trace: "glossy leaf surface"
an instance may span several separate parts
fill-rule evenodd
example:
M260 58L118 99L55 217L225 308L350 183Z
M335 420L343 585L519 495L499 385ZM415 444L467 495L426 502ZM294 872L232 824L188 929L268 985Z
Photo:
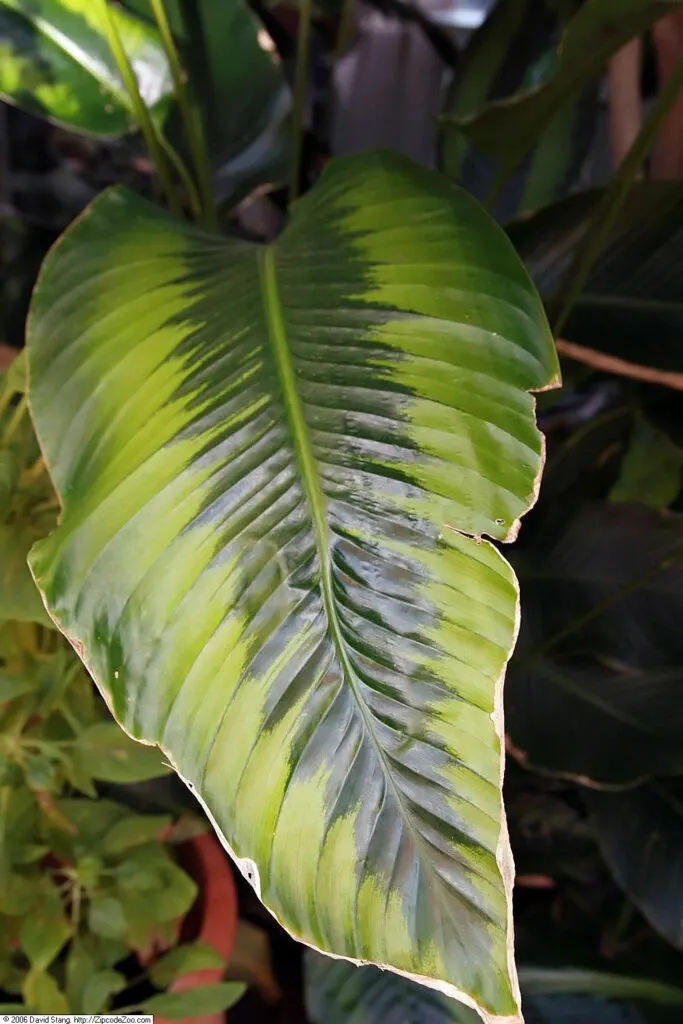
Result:
M133 108L108 44L99 3L94 0L0 0L0 96L30 111L71 129L99 136L119 135L134 127ZM158 118L163 119L171 102L172 82L162 44L155 30L141 19L112 4L112 11L123 43L137 78L142 98Z
M611 56L633 37L642 34L655 22L681 5L681 0L587 0L567 25L558 50L556 69L543 83L522 90L511 97L492 103L482 111L468 118L444 117L444 130L463 133L482 150L498 158L506 168L514 168L538 140L560 109L573 100L594 75L599 74Z
M354 959L375 961L432 983L478 1004L490 1019L517 1017L509 932L510 864L501 806L501 680L517 628L517 593L512 569L482 535L511 540L537 491L542 447L528 390L547 386L557 375L555 352L540 302L506 238L468 195L400 156L378 153L338 160L295 208L284 234L269 248L206 235L120 190L103 195L49 256L36 292L29 327L33 415L63 507L61 526L32 553L32 566L54 617L83 657L125 729L159 745L208 807L248 878L284 926L311 945Z

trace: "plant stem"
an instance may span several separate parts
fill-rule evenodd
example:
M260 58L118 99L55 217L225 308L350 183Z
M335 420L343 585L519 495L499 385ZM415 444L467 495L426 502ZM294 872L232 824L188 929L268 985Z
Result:
M99 0L109 45L129 96L135 117L144 137L157 173L171 209L178 216L182 216L182 208L161 146L156 128L140 93L136 77L124 48L107 0Z
M151 0L152 7L172 73L176 96L189 145L201 197L203 217L208 227L216 229L218 225L216 211L211 186L208 161L201 118L197 109L191 104L187 84L187 75L181 64L162 0Z
M575 361L591 367L600 371L658 385L676 390L683 391L683 373L679 371L672 371L662 370L642 364L631 362L561 338L556 338L556 346L559 353Z
M343 0L336 37L334 51L334 59L338 60L342 58L348 47L353 31L355 22L356 0Z
M198 0L178 0L181 19L184 27L187 49L186 60L194 95L204 115L206 125L209 131L213 128L211 114L215 113L211 101L215 88L211 73L211 61L208 53L201 10Z
M660 128L683 85L683 60L680 60L665 83L649 115L603 194L581 245L567 275L566 286L562 288L564 296L554 327L555 336L560 335L574 306L586 283L592 267L613 227L632 186L643 163L659 134Z
M160 136L160 142L162 147L183 183L185 187L192 214L195 220L200 220L202 215L202 209L198 191L194 181L179 153L170 142L162 133Z
M308 75L310 32L312 12L312 0L301 0L299 17L292 125L292 155L290 177L289 202L293 202L298 197L303 143L303 125L308 87Z

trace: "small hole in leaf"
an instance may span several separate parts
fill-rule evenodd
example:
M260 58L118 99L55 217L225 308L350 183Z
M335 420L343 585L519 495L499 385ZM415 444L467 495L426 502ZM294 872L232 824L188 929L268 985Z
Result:
M503 525L504 523L504 519L501 518L497 518L494 522L498 525Z

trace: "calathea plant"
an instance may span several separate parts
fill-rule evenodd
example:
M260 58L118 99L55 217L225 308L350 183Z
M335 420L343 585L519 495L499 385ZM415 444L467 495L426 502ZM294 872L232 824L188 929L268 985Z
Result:
M511 541L538 491L544 453L531 393L557 383L559 366L541 302L511 244L472 198L439 175L392 153L367 153L333 161L310 191L290 206L286 228L272 244L254 244L184 220L185 199L166 167L167 193L176 192L175 215L121 188L104 193L66 233L45 260L28 321L29 402L41 447L62 506L58 527L34 547L29 562L50 614L80 655L122 726L133 737L158 746L202 802L235 860L273 914L292 934L320 951L392 969L463 1001L491 1022L521 1019L511 933L512 872L501 794L503 759L502 681L518 628L518 588L512 570L493 542ZM156 123L145 111L110 7L102 0L97 9L153 152L162 160ZM195 168L202 220L215 225L206 169ZM152 5L172 70L179 62L161 2ZM201 128L183 101L190 151L201 156ZM295 130L302 106L295 98Z

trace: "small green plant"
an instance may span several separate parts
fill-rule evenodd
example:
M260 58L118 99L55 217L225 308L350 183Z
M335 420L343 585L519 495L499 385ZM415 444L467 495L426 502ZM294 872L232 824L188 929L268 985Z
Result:
M98 796L98 783L127 783L152 778L169 771L156 748L135 744L115 723L77 657L34 600L39 597L25 566L25 548L54 522L56 502L29 422L18 363L0 383L0 469L3 492L1 536L3 540L3 615L0 630L0 989L13 1000L7 1007L43 1013L96 1013L116 1007L141 1008L170 1016L187 1014L187 995L162 992L180 973L223 964L218 952L204 943L178 944L179 926L196 898L196 884L174 860L174 843L189 833L168 815L134 813L124 804ZM221 1010L242 993L242 985L207 985L196 997L196 1006Z

